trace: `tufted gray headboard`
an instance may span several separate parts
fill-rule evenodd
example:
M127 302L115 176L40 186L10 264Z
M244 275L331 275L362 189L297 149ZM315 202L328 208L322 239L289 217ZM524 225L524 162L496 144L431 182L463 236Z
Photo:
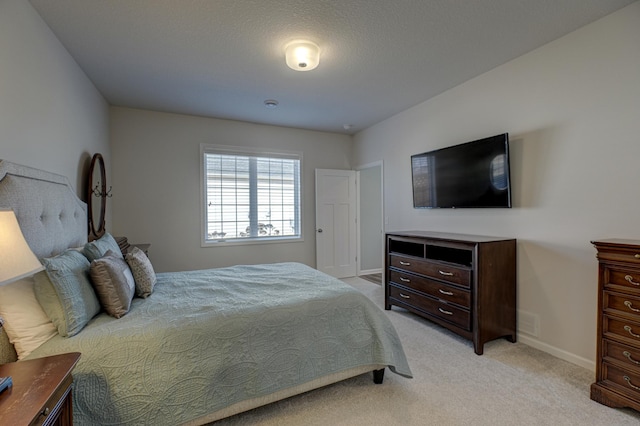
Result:
M19 224L27 242L34 253L39 258L48 257L59 254L68 248L83 246L87 241L87 211L86 204L78 198L68 179L64 176L9 162L5 160L0 160L0 208L11 208L15 213ZM0 364L16 359L15 351L9 342L5 332L0 331Z

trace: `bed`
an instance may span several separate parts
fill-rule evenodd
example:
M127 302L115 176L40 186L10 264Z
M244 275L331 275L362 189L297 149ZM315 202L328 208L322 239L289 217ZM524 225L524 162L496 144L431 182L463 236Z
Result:
M114 424L203 424L361 374L373 372L377 382L381 382L385 368L410 379L411 372L397 333L383 311L358 291L338 280L307 266L295 262L263 265L243 265L209 270L159 273L151 294L148 298L134 297L128 311L118 319L102 311L93 317L71 338L57 333L29 353L26 359L68 352L83 353L74 371L73 399L75 423L81 425ZM0 208L13 208L28 243L38 258L50 259L82 248L87 242L86 205L77 198L66 177L0 160ZM0 363L16 360L16 353L3 329L0 335Z

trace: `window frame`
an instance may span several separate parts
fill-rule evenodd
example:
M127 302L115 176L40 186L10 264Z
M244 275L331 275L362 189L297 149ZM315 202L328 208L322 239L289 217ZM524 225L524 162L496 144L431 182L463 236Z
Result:
M201 224L200 229L201 247L210 247L234 245L245 245L302 242L304 241L304 217L303 206L304 202L303 193L303 153L299 151L277 150L253 147L210 144L204 143L200 145L200 182ZM256 237L236 238L228 240L223 239L215 240L210 240L206 238L208 227L206 167L206 154L214 154L248 156L259 156L271 158L294 159L299 161L298 197L299 225L299 235L282 236L272 237Z

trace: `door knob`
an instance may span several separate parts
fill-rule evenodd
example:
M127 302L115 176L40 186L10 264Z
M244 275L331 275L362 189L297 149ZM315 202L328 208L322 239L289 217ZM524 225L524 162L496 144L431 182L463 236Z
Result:
M323 231L322 227L321 229L320 227L317 231L318 233L322 233Z

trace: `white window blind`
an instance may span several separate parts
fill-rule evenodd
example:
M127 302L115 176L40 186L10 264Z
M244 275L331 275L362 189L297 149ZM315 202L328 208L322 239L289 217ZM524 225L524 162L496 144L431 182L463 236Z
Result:
M301 158L299 154L257 153L235 152L210 146L203 149L204 201L204 243L214 243L224 241L259 241L301 238L300 207L300 176Z

